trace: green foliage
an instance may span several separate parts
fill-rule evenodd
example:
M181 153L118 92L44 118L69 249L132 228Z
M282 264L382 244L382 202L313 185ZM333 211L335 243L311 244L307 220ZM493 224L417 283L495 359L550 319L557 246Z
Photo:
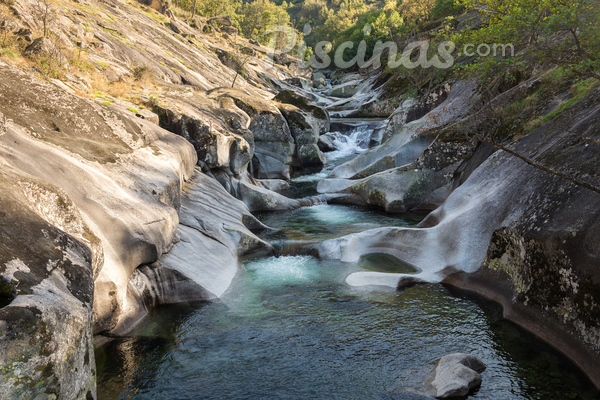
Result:
M230 16L235 26L236 24L238 14L237 13L240 9L242 4L240 0L174 0L173 3L175 6L187 11L191 12L195 9L195 14L201 15L210 18L222 15Z
M499 54L495 56L479 57L463 67L463 72L471 76L477 76L487 81L504 74L510 74L528 65L550 63L561 66L578 74L600 79L600 9L599 0L463 0L462 5L469 9L478 10L484 23L480 29L474 30L467 29L455 36L454 40L460 47L468 43L476 45L498 43L513 44L516 49L528 49L515 57Z
M454 0L436 0L434 6L431 11L431 17L435 19L456 15L460 14L464 9L462 5Z
M268 44L271 39L270 35L265 34L270 26L290 26L290 17L287 12L288 4L284 1L280 6L268 0L256 0L247 3L242 7L240 16L238 17L240 29L242 33L245 37L254 39L264 44ZM281 40L283 40L283 34Z

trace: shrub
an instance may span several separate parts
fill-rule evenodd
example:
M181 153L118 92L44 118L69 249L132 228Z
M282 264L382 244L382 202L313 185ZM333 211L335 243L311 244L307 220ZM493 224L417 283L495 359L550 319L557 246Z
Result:
M144 80L149 77L150 73L150 68L145 65L133 68L133 76L136 81L140 81Z

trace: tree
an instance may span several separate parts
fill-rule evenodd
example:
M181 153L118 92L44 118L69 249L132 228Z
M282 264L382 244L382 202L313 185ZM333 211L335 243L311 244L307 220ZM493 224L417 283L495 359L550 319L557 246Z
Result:
M253 2L247 3L243 6L240 18L240 29L245 37L253 38L266 45L272 38L265 36L265 33L269 27L278 26L290 26L290 17L287 11L288 5L285 1L279 6L268 0L254 0ZM282 36L281 40L286 40Z
M524 50L514 57L510 55L498 53L494 56L480 57L463 67L463 71L470 75L474 75L486 80L518 69L526 60L532 63L551 63L568 69L579 75L600 79L600 1L596 0L463 0L462 4L468 9L478 11L483 20L482 28L475 30L466 29L453 37L460 47L470 42L476 46L484 44L512 44L515 48Z
M462 12L464 9L460 3L453 0L436 0L434 6L431 11L431 17L435 19L456 15Z
M43 37L48 37L48 31L51 23L52 23L55 16L55 10L52 3L52 0L36 0L34 3L34 13L38 20L41 20L43 27Z

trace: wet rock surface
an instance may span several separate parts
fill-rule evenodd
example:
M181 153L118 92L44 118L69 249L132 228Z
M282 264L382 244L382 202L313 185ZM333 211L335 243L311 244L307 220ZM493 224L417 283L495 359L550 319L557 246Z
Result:
M479 373L485 370L485 364L475 356L461 353L456 353L441 357L435 370L435 377L431 384L435 391L435 398L441 399L462 398L466 397L471 390L481 385L482 379Z

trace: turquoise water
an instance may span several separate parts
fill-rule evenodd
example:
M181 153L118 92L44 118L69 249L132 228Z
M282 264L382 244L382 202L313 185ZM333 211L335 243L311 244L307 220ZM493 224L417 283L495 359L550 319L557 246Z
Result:
M309 207L305 207L297 210L278 213L263 213L257 214L258 219L267 225L280 231L263 237L277 248L283 249L296 247L363 231L369 229L387 226L414 226L424 218L425 213L414 213L401 215L393 214L386 214L378 210L340 205L320 204Z
M246 263L234 289L219 302L192 308L163 307L155 311L151 319L128 338L115 340L97 352L99 399L404 399L422 398L413 393L425 390L423 384L439 357L454 352L470 353L482 358L488 369L482 373L483 385L471 397L482 399L594 399L596 393L580 372L563 357L528 334L500 318L500 310L494 304L455 293L440 285L421 285L399 292L391 290L367 291L346 287L343 278L361 267L351 264L322 262L307 256L283 256L264 259Z
M413 267L381 254L373 254L362 258L358 263L324 262L308 256L272 257L245 262L234 285L219 302L194 306L160 307L128 337L116 339L96 351L99 399L274 399L357 399L424 399L425 385L437 360L448 353L461 352L477 355L487 366L481 387L470 394L473 399L600 399L597 392L583 374L566 358L525 331L502 319L499 305L437 284L418 285L400 292L389 289L370 290L348 287L343 281L350 273L363 270L413 272ZM381 226L414 226L425 214L390 216L377 211L338 205L317 205L286 213L265 213L257 215L264 223L282 232L264 236L284 253L301 245ZM297 179L287 194L294 198L313 194L316 183L324 174Z

